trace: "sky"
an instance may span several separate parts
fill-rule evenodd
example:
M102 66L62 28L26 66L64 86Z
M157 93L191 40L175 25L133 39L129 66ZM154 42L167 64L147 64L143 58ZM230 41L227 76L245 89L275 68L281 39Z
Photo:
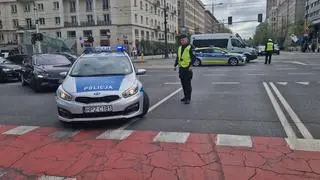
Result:
M235 23L229 27L234 33L238 33L241 37L246 38L253 37L256 27L259 23L257 21L259 13L263 13L263 21L266 17L266 0L201 0L205 5L206 9L212 11L212 4L214 4L214 16L220 21L224 21L224 23L228 23L228 16L232 16L234 22L244 21L248 21L252 20L255 22L245 22ZM224 3L220 6L219 3ZM226 24L227 28L229 26Z

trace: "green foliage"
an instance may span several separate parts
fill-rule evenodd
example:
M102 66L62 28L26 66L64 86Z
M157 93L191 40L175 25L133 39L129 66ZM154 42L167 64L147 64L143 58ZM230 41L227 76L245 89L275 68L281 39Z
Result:
M268 40L269 38L273 39L269 34L272 34L270 33L269 33L268 28L268 24L266 23L262 23L256 27L256 28L255 34L253 38L253 43L256 45L261 45L265 44Z

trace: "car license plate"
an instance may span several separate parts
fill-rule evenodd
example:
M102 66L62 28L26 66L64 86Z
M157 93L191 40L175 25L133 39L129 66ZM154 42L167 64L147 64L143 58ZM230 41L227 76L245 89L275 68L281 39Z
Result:
M108 105L110 106L102 105L104 106L90 106L84 107L84 113L92 113L107 112L111 112L113 110L112 106Z

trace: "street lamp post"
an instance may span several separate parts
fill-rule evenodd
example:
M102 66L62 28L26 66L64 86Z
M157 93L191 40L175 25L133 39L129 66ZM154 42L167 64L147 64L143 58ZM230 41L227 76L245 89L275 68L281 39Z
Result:
M164 24L165 32L164 30L165 39L164 37L165 43L165 59L169 58L168 53L168 44L167 33L168 35L167 28L167 7L168 9L166 2L166 0L164 0L164 7L165 5L164 10Z

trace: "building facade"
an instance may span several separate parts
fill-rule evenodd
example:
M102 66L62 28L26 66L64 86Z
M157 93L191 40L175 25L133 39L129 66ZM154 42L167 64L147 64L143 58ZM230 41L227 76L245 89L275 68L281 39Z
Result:
M305 14L306 22L307 24L313 26L319 33L320 25L320 0L307 0L306 3L306 10Z
M72 40L76 43L77 51L81 53L82 47L86 45L87 39L91 34L94 38L94 45L110 45L120 43L128 44L129 49L136 48L141 51L152 51L161 49L163 45L160 47L159 42L164 42L164 14L165 0L65 0L38 0L35 5L32 1L26 0L0 0L2 30L0 29L0 43L17 42L18 38L16 32L20 33L29 30L34 30L36 16L38 16L40 32L44 33L45 35ZM166 0L167 10L167 17L168 43L175 43L175 37L178 30L178 25L177 0ZM36 14L34 10L34 4L37 9ZM158 47L154 44L158 43Z
M199 33L204 33L205 29L205 7L202 1L200 0L178 0L178 20L179 32L182 33L188 33L192 34Z
M213 15L209 10L205 10L205 26L204 33L217 33L219 30L219 22Z

